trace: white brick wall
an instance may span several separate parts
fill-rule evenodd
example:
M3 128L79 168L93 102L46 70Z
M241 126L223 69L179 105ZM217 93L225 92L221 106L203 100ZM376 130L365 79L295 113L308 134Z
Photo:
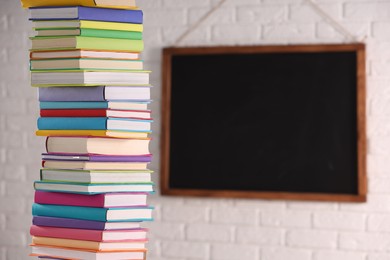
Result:
M368 160L369 196L366 204L289 201L214 199L161 197L157 193L151 200L156 207L155 214L156 221L147 225L150 229L149 260L345 260L390 260L390 145L390 0L314 0L327 12L360 39L364 39L367 44L367 111L369 155ZM1 0L0 13L0 260L28 259L29 228L31 219L32 181L38 178L39 155L43 148L43 138L34 136L38 107L35 90L29 86L28 56L30 25L27 19L27 12L21 8L18 0ZM301 0L230 0L183 42L182 46L197 45L230 45L346 42L344 37ZM152 80L154 87L152 108L155 120L152 147L154 158L152 169L156 170L156 182L158 181L160 118L160 76L161 48L170 45L192 24L211 8L219 0L137 0L145 15L145 50L143 57L147 68L152 70Z

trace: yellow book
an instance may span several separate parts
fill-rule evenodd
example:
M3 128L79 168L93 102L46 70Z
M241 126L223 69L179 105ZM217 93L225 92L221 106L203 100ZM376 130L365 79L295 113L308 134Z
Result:
M50 6L74 6L81 5L79 6L100 7L106 8L129 9L137 9L135 0L21 0L22 6L25 8L35 7Z
M36 30L43 29L69 28L83 28L92 29L111 30L130 31L139 32L143 32L143 24L128 23L116 22L92 21L88 20L46 20L42 21L38 20L39 21L33 21L33 25Z
M87 136L104 137L125 138L131 138L144 139L148 138L149 133L147 132L136 132L118 131L96 130L37 130L36 133L37 136Z
M67 248L84 249L100 251L126 250L145 249L145 245L148 240L129 241L113 242L98 242L83 240L64 239L47 237L33 236L32 239L32 243L38 245L54 246L59 247Z

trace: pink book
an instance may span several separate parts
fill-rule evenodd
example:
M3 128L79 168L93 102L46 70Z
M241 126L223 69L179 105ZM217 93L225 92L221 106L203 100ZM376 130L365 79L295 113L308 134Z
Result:
M136 192L132 193L108 193L91 195L68 193L37 191L39 190L35 191L34 202L41 204L50 204L72 206L97 207L106 208L121 207L144 206L147 204L147 197L148 193L140 193Z
M67 228L51 227L31 225L30 230L30 235L35 236L70 239L79 240L95 241L99 242L122 241L147 241L147 229L143 228L127 230L95 230L79 229Z

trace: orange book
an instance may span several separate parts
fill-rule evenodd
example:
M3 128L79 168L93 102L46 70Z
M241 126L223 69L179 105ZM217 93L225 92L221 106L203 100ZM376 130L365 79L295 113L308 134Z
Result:
M33 244L47 246L53 246L70 248L77 249L84 249L102 251L109 251L116 250L120 251L124 250L128 250L145 249L147 240L133 241L108 242L101 242L81 240L67 239L56 238L46 237L33 236L32 239Z
M146 259L146 249L142 249L121 251L102 251L79 249L74 249L62 247L46 246L41 245L31 244L32 250L30 256L38 256L55 258L80 260L83 259L108 260L117 259L123 259L142 260Z
M35 7L50 6L74 6L81 5L79 6L100 7L108 8L129 9L137 9L136 5L135 0L21 0L22 6L25 8Z

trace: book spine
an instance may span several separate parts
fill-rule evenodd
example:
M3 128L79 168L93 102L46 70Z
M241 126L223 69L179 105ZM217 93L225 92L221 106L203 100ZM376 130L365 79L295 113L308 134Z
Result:
M102 221L107 221L106 216L107 209L105 208L86 207L70 206L54 205L40 204L34 203L32 207L32 212L34 216L45 216L49 217L70 218L87 220Z
M40 116L43 117L106 117L107 113L105 109L42 109L44 110L40 110Z
M128 31L139 32L143 32L143 24L125 23L109 22L93 21L81 20L80 23L80 28L92 28L106 30L113 30Z
M93 118L85 117L40 117L37 121L37 125L39 130L106 130L107 118L103 117L97 117Z
M47 153L48 151L48 142L49 136L47 136L45 140L45 149Z
M40 204L51 204L55 205L74 206L97 207L104 207L104 200L105 194L88 195L76 194L69 193L49 192L39 191L35 191L34 202ZM41 172L42 174L42 169Z
M93 37L111 38L124 39L142 40L142 33L140 32L126 31L113 30L109 30L93 29L85 28L87 29L81 29L81 31L80 36Z
M61 87L54 87L40 88L38 89L39 101L46 101L50 102L57 101L74 101L72 102L79 101L77 102L86 101L105 101L104 96L104 92L105 86L99 86L97 87L65 87L67 88Z
M30 235L35 236L49 237L58 238L63 238L80 240L95 241L102 241L102 231L94 230L73 229L69 228L49 227L40 226L32 225L30 228Z
M58 6L68 6L75 5L73 6L79 5L96 6L95 1L93 0L21 0L23 8L37 7Z
M32 239L32 243L38 245L43 245L60 247L73 248L85 249L94 250L99 250L100 248L100 242L94 241L79 240L71 239L55 238L47 237L33 236Z
M142 40L119 39L104 38L92 37L88 37L76 36L77 41L76 48L85 49L113 51L122 51L139 52L143 51L144 45Z
M96 108L96 109L100 108L105 109L103 108L108 108L109 104L108 102L40 102L40 109L74 109L72 108L79 109L83 109Z
M95 155L92 154L88 156L90 161L99 162L151 162L152 158L152 156L151 154L147 155L143 155L125 156L111 156L107 155L103 156Z
M105 222L97 221L82 220L76 219L56 218L56 217L34 216L32 221L33 225L43 226L60 227L69 228L84 229L101 230L105 230Z
M112 22L121 22L128 23L143 24L143 14L142 10L122 10L118 9L100 8L83 7L79 7L79 20L105 21Z

